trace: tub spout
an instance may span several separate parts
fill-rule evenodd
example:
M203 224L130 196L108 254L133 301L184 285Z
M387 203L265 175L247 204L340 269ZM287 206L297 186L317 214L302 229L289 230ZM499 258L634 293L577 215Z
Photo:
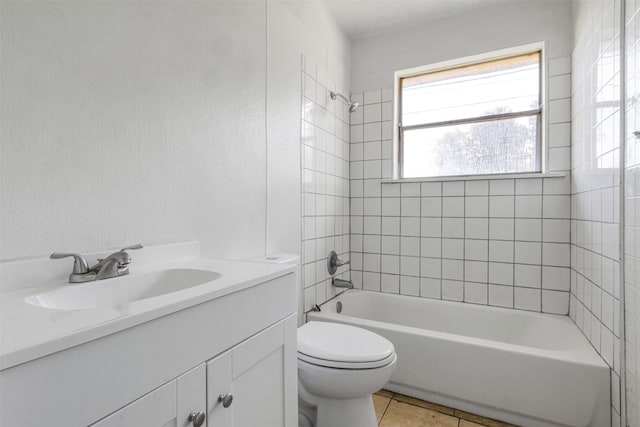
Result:
M338 279L334 277L333 279L332 277L332 285L336 287L337 288L345 288L352 289L354 288L353 284L350 280L346 280Z

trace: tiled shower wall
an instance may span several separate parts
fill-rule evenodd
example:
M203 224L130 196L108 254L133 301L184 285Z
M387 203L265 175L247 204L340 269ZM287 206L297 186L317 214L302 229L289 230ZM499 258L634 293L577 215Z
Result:
M612 369L612 426L620 426L620 290L619 239L620 97L620 2L611 0L587 2L576 2L574 17L575 40L573 57L572 108L572 240L570 316L599 353Z
M626 144L625 173L625 276L625 316L626 382L627 422L630 427L640 427L640 280L638 276L640 272L640 140L632 132L640 130L640 64L640 1L626 1L625 19L626 97L626 119L625 140Z
M392 90L386 89L352 95L353 100L364 106L351 115L350 150L351 204L351 243L352 277L355 286L369 290L560 314L567 314L569 309L570 259L570 193L569 176L535 178L416 182L399 184L382 181L392 176ZM548 60L548 122L549 170L559 172L569 171L570 158L570 58Z
M316 304L320 304L335 295L327 269L327 254L334 249L343 260L349 258L349 150L348 141L349 133L348 112L344 104L330 99L329 90L336 90L335 83L328 78L326 69L316 66L307 59L303 58L302 84L303 86L301 127L302 203L302 279L304 312L308 311ZM336 277L349 279L349 267L341 267Z

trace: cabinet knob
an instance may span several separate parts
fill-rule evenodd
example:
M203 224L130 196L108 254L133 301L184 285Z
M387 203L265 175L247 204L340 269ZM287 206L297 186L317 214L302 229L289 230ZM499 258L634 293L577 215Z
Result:
M204 412L198 411L199 412L194 412L190 413L188 420L192 422L193 427L201 427L204 423L206 417Z
M219 396L218 401L221 402L224 408L227 408L232 404L233 400L233 396L231 393L227 393Z

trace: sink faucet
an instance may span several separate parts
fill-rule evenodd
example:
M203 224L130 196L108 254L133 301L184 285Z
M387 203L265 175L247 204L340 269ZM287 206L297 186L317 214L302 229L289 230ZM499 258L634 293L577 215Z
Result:
M79 254L67 253L51 253L50 259L57 259L69 257L74 257L74 265L72 273L69 276L69 283L80 283L117 277L129 274L129 266L131 258L127 250L140 249L144 246L138 244L121 249L103 259L98 259L98 263L89 268L85 258Z

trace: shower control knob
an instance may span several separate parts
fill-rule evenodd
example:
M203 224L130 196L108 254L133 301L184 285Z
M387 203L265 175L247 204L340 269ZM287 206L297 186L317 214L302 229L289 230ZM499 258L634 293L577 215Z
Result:
M224 408L228 408L232 404L233 400L233 396L231 393L227 393L219 396L218 401L221 402Z
M204 412L198 411L199 412L194 412L190 413L188 420L192 422L193 427L201 427L204 423L206 417Z

